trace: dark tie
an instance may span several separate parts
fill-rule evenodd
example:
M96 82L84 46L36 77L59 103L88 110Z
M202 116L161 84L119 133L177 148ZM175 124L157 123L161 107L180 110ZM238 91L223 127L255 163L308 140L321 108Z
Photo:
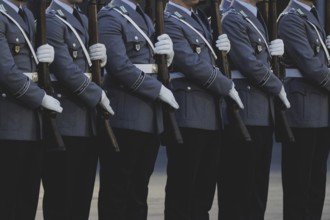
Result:
M198 24L202 26L203 25L201 20L198 15L194 12L193 13L192 11L191 16Z
M147 24L145 16L143 11L141 7L139 6L141 5L137 5L136 10L143 18L146 24Z
M319 18L318 13L315 7L313 6L311 10L310 11L315 17L319 22Z
M83 23L80 15L77 9L75 7L73 10L73 14L81 24L82 26L83 24Z
M25 23L27 22L26 15L23 9L21 8L19 8L18 14L21 16Z

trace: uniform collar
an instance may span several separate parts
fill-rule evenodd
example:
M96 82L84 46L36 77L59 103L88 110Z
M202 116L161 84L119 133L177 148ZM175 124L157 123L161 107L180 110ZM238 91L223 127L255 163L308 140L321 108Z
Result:
M9 6L15 11L18 13L19 9L19 7L18 7L14 4L11 2L7 0L3 0L3 2L4 2Z
M237 2L246 8L255 16L257 16L257 7L254 6L248 3L241 1L243 0L238 0Z
M73 12L73 7L70 6L64 3L59 0L54 0L56 3L69 13L72 14Z
M294 2L304 8L308 11L309 11L313 8L312 7L299 1L295 0L293 0Z
M132 10L136 10L137 6L136 4L129 0L120 0L130 6L132 8L134 9Z
M192 12L192 11L182 6L177 4L170 1L168 3L169 5L173 5L173 6L178 8L185 12L190 16L191 16Z

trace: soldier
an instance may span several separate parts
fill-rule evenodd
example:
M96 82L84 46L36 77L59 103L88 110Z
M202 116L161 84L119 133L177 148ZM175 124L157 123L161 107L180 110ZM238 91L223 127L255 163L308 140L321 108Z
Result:
M229 54L232 72L232 77L245 107L241 115L243 120L247 127L253 141L247 141L239 139L236 136L229 128L225 128L225 143L221 151L220 166L221 167L219 184L219 198L220 202L219 219L229 219L260 220L264 219L268 192L270 166L272 151L274 128L274 104L273 100L275 96L279 97L288 109L290 106L282 82L275 76L270 66L270 62L271 56L281 56L284 52L283 40L277 39L268 43L267 27L260 13L257 9L256 4L259 0L237 0L233 2L224 15L222 22L223 32L227 34L232 44L232 48Z
M165 31L173 40L175 54L173 66L173 72L171 72L171 84L176 98L181 107L175 114L183 137L183 144L172 144L167 147L168 164L165 203L165 220L197 220L208 219L208 212L212 205L216 185L218 148L219 150L222 125L219 106L221 97L228 96L233 99L243 108L241 101L232 81L224 76L215 65L215 53L212 47L212 37L207 18L200 9L195 11L193 7L197 5L199 1L193 0L170 0L165 9ZM226 52L230 51L230 43L226 35L220 35L216 41L217 48Z
M281 15L278 25L278 29L279 37L285 42L285 49L284 60L286 68L286 74L285 87L288 93L288 98L292 105L291 109L286 113L295 138L295 143L282 143L282 174L283 194L284 198L283 205L283 220L289 220L308 219L319 220L321 219L325 196L327 165L327 161L330 143L329 136L329 109L330 73L328 67L330 58L326 47L330 48L330 36L328 36L326 42L326 35L322 24L312 0L292 0L288 5Z
M166 102L177 110L178 105L171 91L161 84L157 79L157 66L154 59L154 54L167 54L167 65L172 63L173 55L172 41L167 34L155 36L154 26L150 18L142 11L139 0L114 0L99 12L99 23L100 41L106 45L108 55L110 58L106 66L107 73L104 79L104 87L112 92L109 94L117 114L110 118L110 122L118 141L121 151L119 155L111 150L107 146L103 147L100 157L100 187L98 207L100 220L116 219L125 220L145 220L147 216L147 205L148 185L154 166L160 143L159 135L163 130L163 125L160 101Z
M42 136L41 129L40 112L37 108L42 107L61 113L62 111L59 101L46 94L44 90L40 89L37 84L38 79L36 71L36 64L39 62L51 63L54 58L54 49L49 45L41 45L35 53L34 49L35 31L34 18L31 12L23 5L25 1L13 0L2 0L0 3L0 43L1 51L0 55L1 59L0 66L0 91L1 95L0 102L0 144L1 148L0 159L0 171L2 178L0 186L0 211L2 219L17 220L34 219L36 212L39 196L39 190L41 177L42 157L42 153L43 149L41 143Z
M62 152L55 154L47 155L43 178L43 183L45 192L43 202L44 219L72 219L87 220L89 216L90 205L92 197L98 157L98 149L96 137L96 106L99 104L112 115L113 111L109 104L109 100L102 89L91 81L91 73L89 73L90 60L101 60L101 66L105 65L107 59L105 46L102 44L89 45L88 24L88 19L75 7L75 3L79 3L83 0L53 0L47 9L46 14L47 36L49 44L54 47L56 54L54 61L50 66L50 70L55 92L66 110L57 119L58 126L66 147L66 152Z

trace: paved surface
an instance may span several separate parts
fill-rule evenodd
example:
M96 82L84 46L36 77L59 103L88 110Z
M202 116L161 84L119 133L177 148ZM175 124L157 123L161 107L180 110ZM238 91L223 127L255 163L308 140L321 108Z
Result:
M159 154L156 165L155 170L150 182L149 205L149 216L148 220L163 220L164 200L164 189L166 178L166 156L164 148L161 148ZM271 171L268 203L265 220L282 220L282 191L281 184L280 161L280 147L275 144L274 149ZM327 192L326 201L324 207L323 216L322 220L330 220L330 160L327 165L329 169L328 174ZM97 220L97 206L98 178L97 176L92 204L90 216L90 220ZM210 220L217 220L217 202L215 197L213 207L210 212ZM42 191L41 191L37 216L36 220L42 220L41 199L42 201Z

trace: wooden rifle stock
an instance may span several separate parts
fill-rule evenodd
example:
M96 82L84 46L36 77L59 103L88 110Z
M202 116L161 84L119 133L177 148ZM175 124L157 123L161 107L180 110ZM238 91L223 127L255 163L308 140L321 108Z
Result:
M330 34L330 0L325 0L325 26L326 35L329 36ZM330 65L328 61L328 63L328 68Z
M47 147L47 151L51 152L60 151L65 151L64 143L61 135L57 127L56 122L56 118L57 112L43 108L42 110L43 126L42 130L43 130L44 139L46 143ZM45 0L40 0L39 2L37 15L36 46L38 47L42 45L47 44L46 27L46 22L45 17L47 1ZM38 84L40 88L44 89L47 94L53 96L54 92L51 83L50 79L48 63L43 62L39 62L38 67Z
M152 1L154 0L145 0L145 6L144 11L152 20L153 22L154 20L152 5Z
M103 132L105 132L105 136L109 139L111 144L116 152L120 151L117 140L109 123L110 113L98 104L97 108L98 124L98 129ZM96 0L90 0L89 2L88 9L89 28L90 46L99 42L98 35L97 11L97 5ZM92 71L92 81L98 85L101 86L102 82L100 62L100 60L93 60L91 69Z
M235 134L239 134L239 138L248 141L252 140L250 135L241 117L240 113L240 109L236 102L227 96L226 100L227 106L227 111L229 119L230 124ZM213 38L215 41L222 32L221 15L219 9L219 4L218 0L212 0L211 13L211 22L213 33ZM217 65L222 71L224 75L231 79L231 72L227 55L225 51L220 51L216 48L216 53L218 57L217 61Z
M166 141L169 143L174 143L183 144L183 139L179 127L177 123L174 111L176 111L172 107L167 104L162 103L163 113L164 127L165 133L164 131ZM166 55L156 55L156 61L158 65L158 79L168 88L170 87L169 76L167 64ZM162 0L157 0L156 3L156 36L160 36L160 35L164 34L164 9Z
M294 142L295 140L291 127L289 125L286 114L286 107L277 95L274 100L275 110L275 140L278 142L284 141L288 142ZM277 39L277 19L278 15L277 10L277 0L270 0L270 4L267 4L268 10L269 15L267 21L268 19L269 35L272 41ZM281 63L280 56L272 56L272 68L276 76L283 82L285 78L285 68Z

